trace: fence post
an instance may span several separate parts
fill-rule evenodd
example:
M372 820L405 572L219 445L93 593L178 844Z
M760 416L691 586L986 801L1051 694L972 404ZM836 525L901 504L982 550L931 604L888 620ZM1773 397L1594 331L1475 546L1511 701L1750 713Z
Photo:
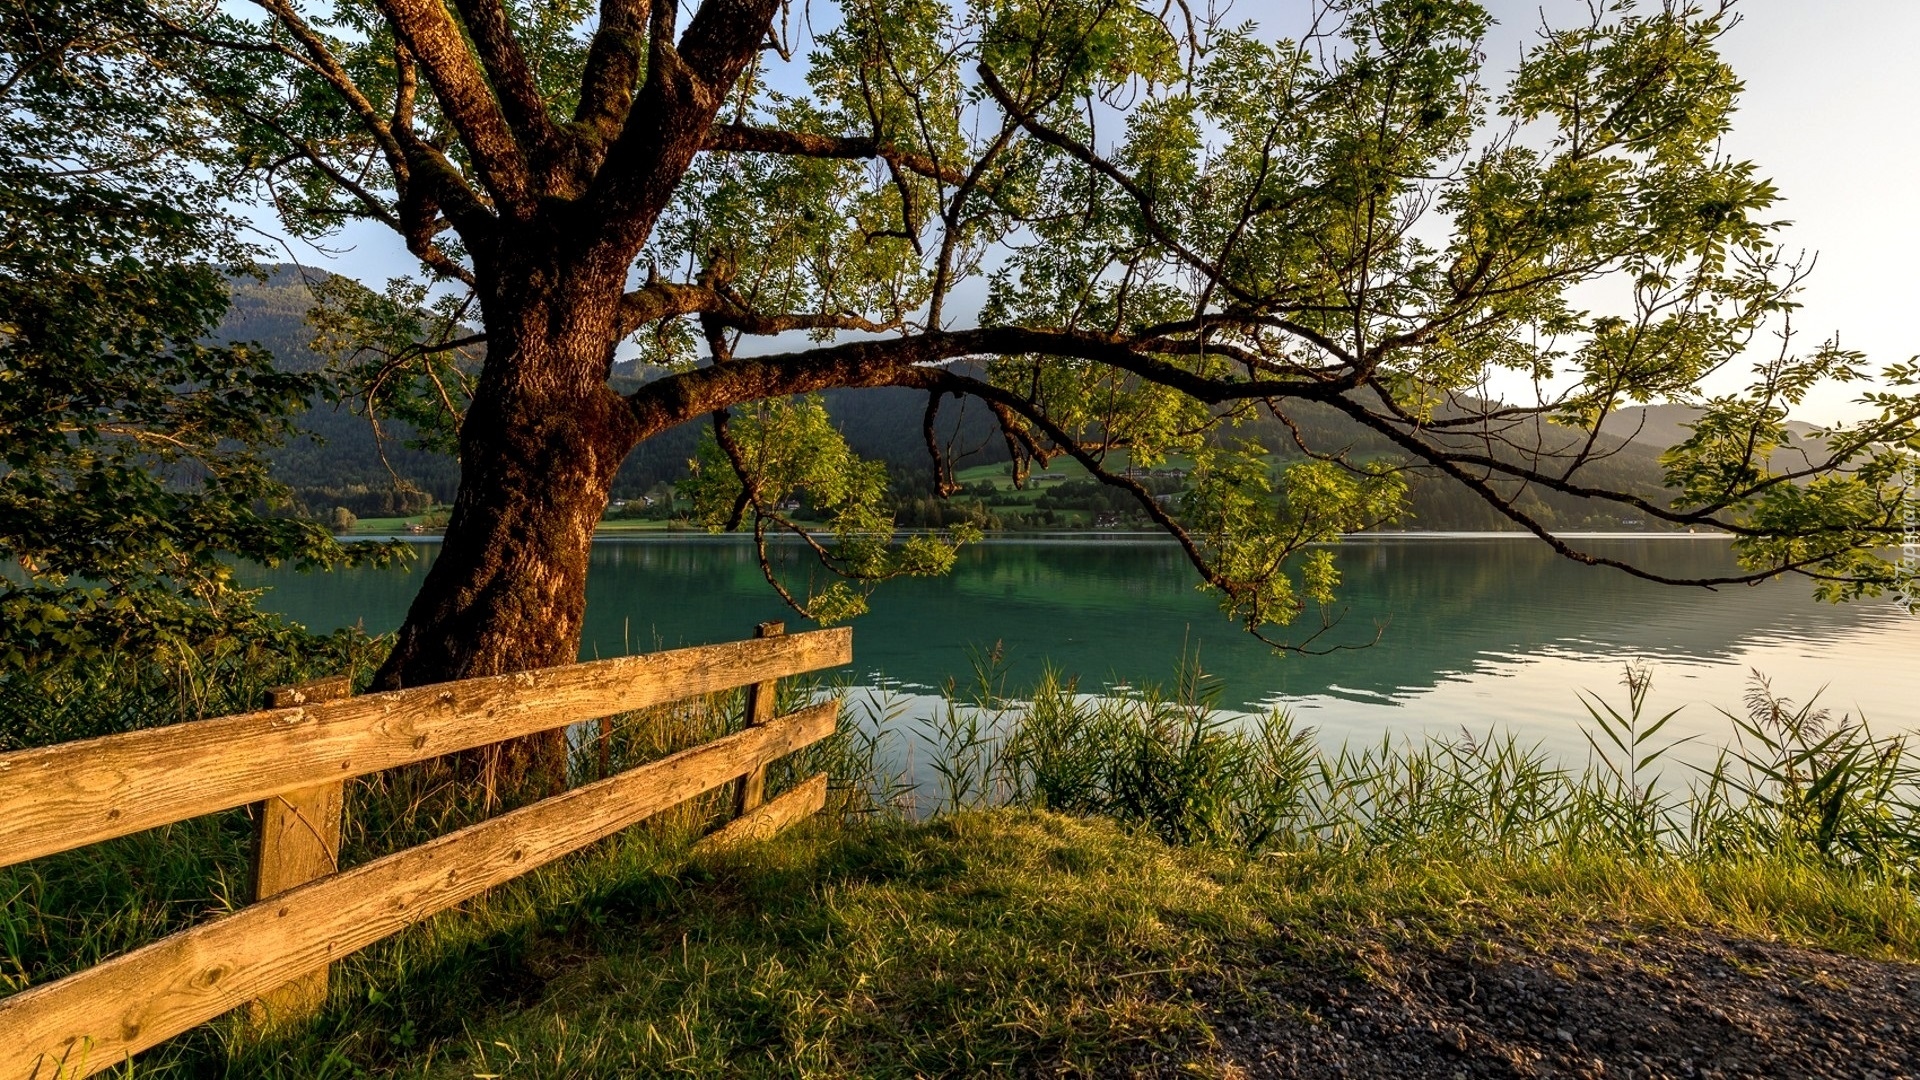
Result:
M775 717L777 705L777 680L771 679L750 685L747 690L745 705L745 722L748 727L764 725ZM766 772L764 763L744 775L738 786L734 809L736 817L757 809L764 800ZM764 639L784 635L784 622L770 621L759 624L755 631L755 637Z
M331 782L291 791L254 806L256 830L253 863L253 898L256 902L337 871L344 805L344 782ZM327 1000L328 968L321 967L289 982L248 1005L248 1022L256 1031L302 1019L316 1013ZM268 705L275 709L347 698L353 693L349 676L341 675L268 691Z

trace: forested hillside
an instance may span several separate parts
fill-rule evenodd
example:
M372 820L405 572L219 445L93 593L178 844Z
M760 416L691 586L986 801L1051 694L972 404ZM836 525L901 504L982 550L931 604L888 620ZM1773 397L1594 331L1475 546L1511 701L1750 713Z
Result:
M347 403L317 402L298 421L304 435L271 452L276 477L293 488L296 500L309 516L322 517L335 506L344 506L359 517L417 512L432 503L451 501L458 483L458 465L450 456L408 448L409 429L403 424L382 424L385 441L376 440L368 418ZM310 347L315 336L306 319L314 300L295 267L285 264L266 268L266 280L242 277L232 282L232 304L220 327L220 336L230 340L256 341L268 348L284 370L314 370L327 362Z
M305 436L273 452L275 474L292 487L303 512L319 518L341 505L360 517L412 513L451 499L458 483L458 464L448 455L408 447L410 431L402 422L382 421L383 440L377 440L367 417L350 403L317 402L299 421ZM888 462L904 524L927 524L931 476L923 429L925 394L902 388L827 392L827 407L857 453ZM305 318L314 301L293 265L267 267L265 279L242 278L233 282L232 307L221 326L221 338L260 342L288 369L308 371L326 362L310 346L314 335ZM1658 452L1684 436L1690 411L1676 405L1624 411L1609 423L1602 443L1614 456L1587 466L1588 484L1659 497ZM1514 527L1508 519L1450 478L1417 472L1409 477L1411 514L1399 527L1434 530L1496 530ZM704 424L696 420L644 442L626 461L614 490L615 499L630 499L682 478ZM948 406L941 413L940 439L960 467L1005 462L1008 450L985 408ZM1535 516L1562 528L1644 528L1652 525L1633 511L1550 493L1522 491L1517 502ZM1390 445L1323 406L1297 402L1288 411L1288 418L1314 446L1346 446L1356 461L1394 456ZM1291 431L1268 420L1237 431L1257 439L1282 461L1298 457ZM1136 516L1127 496L1116 491L1088 495L1086 508L1127 522ZM1577 437L1571 431L1549 428L1539 438L1555 447ZM639 373L624 365L616 366L616 382L638 382ZM1496 453L1515 456L1520 450L1506 446Z

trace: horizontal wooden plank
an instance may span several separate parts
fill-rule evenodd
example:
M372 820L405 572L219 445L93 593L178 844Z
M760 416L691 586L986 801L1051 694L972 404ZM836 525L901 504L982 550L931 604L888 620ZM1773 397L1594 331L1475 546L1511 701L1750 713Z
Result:
M851 632L838 628L759 640L741 641L372 694L144 730L0 755L0 867L324 782L345 779L580 721L844 664L851 661Z
M828 788L826 773L813 776L777 797L734 819L724 826L703 838L695 846L696 850L721 849L771 837L793 823L817 813L824 808Z
M824 737L834 730L838 702L826 702L443 836L437 840L307 884L52 983L0 1000L0 1080L89 1076L324 964L340 959L409 925L710 789L723 785L746 770Z
M351 677L343 673L319 678L295 685L270 689L267 693L269 707L277 708L289 707L329 700L343 699L351 696L353 690Z

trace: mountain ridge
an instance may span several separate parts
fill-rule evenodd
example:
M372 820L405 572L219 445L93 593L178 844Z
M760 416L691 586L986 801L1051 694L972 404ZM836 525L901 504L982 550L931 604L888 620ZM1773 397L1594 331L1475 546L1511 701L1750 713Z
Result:
M298 417L300 436L269 453L277 477L290 486L303 513L320 518L339 505L362 517L408 514L451 500L459 483L458 463L451 456L405 446L409 431L404 424L382 422L388 430L384 446L375 438L367 418L345 406L321 402ZM829 391L822 395L830 414L856 453L885 462L904 496L924 498L932 480L923 433L924 393L903 388ZM270 350L284 369L311 372L327 362L314 349L306 314L315 302L302 277L326 272L278 264L261 267L263 277L236 277L231 288L232 305L215 334L222 340L255 340ZM1606 456L1589 466L1591 483L1663 498L1658 455L1685 436L1689 407L1664 405L1622 410L1603 425L1601 443ZM1415 474L1410 477L1411 525L1433 529L1514 529L1516 525L1463 486L1445 477ZM705 421L691 421L648 439L624 461L614 485L614 498L627 500L683 477ZM1645 528L1652 524L1626 507L1520 488L1515 495L1525 510L1556 527ZM942 411L941 440L961 450L959 466L1006 462L1009 453L988 410L950 405ZM1332 410L1305 404L1289 409L1289 418L1323 446L1351 446L1358 457L1392 456L1395 448ZM1284 459L1294 455L1291 432L1270 419L1244 428ZM637 385L639 380L621 371L614 381Z

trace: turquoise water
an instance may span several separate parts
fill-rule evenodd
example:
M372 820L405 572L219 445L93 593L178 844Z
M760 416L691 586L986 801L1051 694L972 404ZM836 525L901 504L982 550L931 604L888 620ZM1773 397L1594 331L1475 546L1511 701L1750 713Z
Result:
M1791 581L1710 591L1662 586L1560 559L1535 541L1513 537L1389 537L1341 544L1341 621L1315 644L1366 646L1322 656L1279 656L1223 618L1176 547L1159 539L992 540L966 549L950 577L887 583L874 596L871 613L854 622L856 663L840 675L859 686L886 686L918 703L951 677L967 678L973 653L1001 647L1017 688L1050 663L1092 689L1170 680L1183 650L1224 681L1223 705L1244 711L1282 705L1335 741L1393 733L1509 730L1563 751L1583 751L1581 689L1622 701L1621 663L1634 658L1654 670L1653 706L1684 709L1669 730L1717 746L1731 738L1731 725L1715 708L1737 709L1753 668L1772 677L1775 689L1799 700L1819 691L1823 703L1887 728L1920 727L1920 621L1883 600L1836 606L1815 602L1803 584ZM742 638L760 620L785 618L791 628L803 627L763 582L749 545L730 538L689 537L602 541L594 546L583 658ZM396 628L437 545L421 544L420 557L406 570L263 575L268 604L320 630L360 622L373 632ZM1671 575L1707 575L1733 568L1724 540L1644 537L1585 540L1589 547Z

